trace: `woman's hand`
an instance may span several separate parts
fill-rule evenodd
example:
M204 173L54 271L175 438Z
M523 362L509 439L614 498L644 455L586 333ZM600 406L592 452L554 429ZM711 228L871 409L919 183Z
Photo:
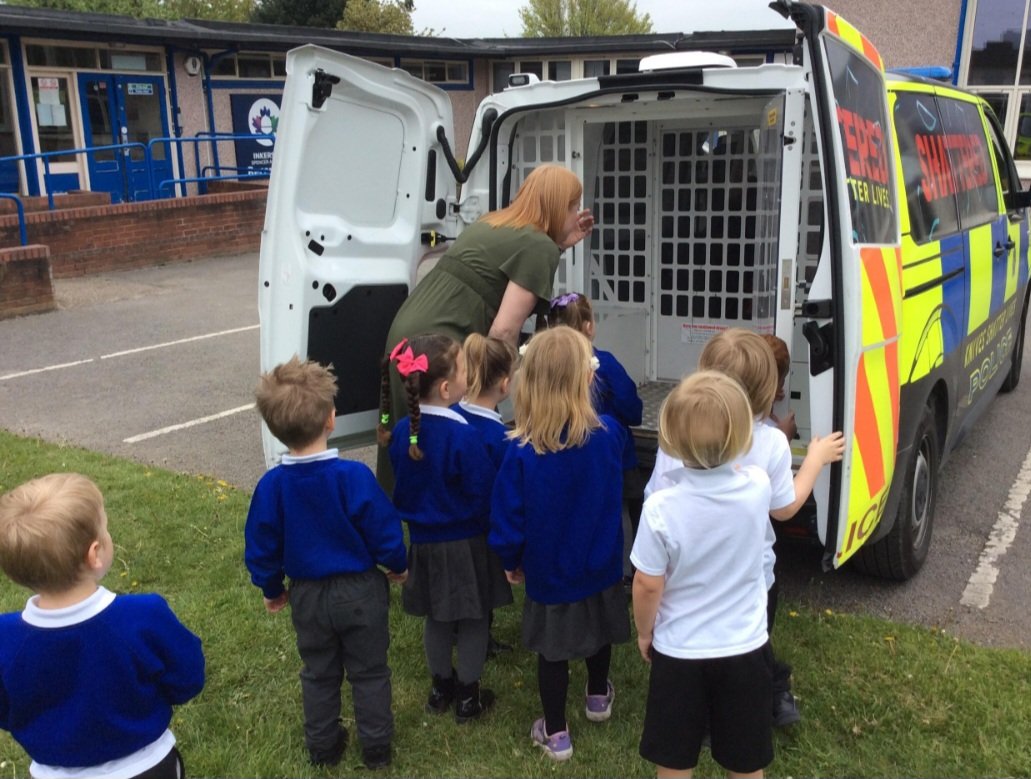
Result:
M574 226L567 235L560 246L563 251L573 246L581 241L592 232L595 222L592 212L588 208L578 212L576 221Z

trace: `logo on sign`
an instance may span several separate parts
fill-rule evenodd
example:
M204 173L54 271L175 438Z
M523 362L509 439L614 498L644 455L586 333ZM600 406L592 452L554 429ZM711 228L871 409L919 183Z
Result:
M248 126L252 134L276 134L279 118L279 108L274 101L265 98L261 98L254 101L248 112ZM274 140L266 138L260 138L255 141L262 146L270 147L274 145Z

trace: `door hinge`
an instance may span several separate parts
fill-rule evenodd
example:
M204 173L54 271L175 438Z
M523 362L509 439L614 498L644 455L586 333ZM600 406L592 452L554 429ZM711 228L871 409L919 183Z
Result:
M340 83L340 77L328 73L319 67L314 73L314 78L312 90L312 107L317 109L321 108L332 92L333 85Z

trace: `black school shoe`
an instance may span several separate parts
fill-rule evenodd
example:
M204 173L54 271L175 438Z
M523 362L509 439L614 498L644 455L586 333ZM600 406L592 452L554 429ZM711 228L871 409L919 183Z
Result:
M309 752L309 760L312 765L316 767L332 767L339 764L346 750L348 739L348 731L341 725L335 745L327 753L321 753Z
M428 713L435 714L444 714L451 708L455 697L455 676L453 670L452 676L446 679L433 675L432 684L425 708Z
M365 767L370 770L374 770L384 768L390 765L392 761L392 752L391 743L368 746L362 750L362 760Z
M782 728L798 723L801 719L796 700L790 691L784 691L775 694L773 704L773 724L775 727Z
M481 687L478 681L470 684L457 683L456 687L455 704L455 719L457 723L462 724L477 719L493 706L496 700L493 691Z

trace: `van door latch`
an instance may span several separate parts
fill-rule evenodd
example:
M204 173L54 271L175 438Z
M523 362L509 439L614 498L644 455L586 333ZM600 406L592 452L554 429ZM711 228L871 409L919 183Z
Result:
M321 108L332 92L333 85L340 83L340 77L328 73L319 67L314 73L314 80L312 90L312 107L317 109Z
M808 321L803 324L802 333L809 344L810 372L813 377L833 368L832 352L833 334L833 323L828 323L821 326L816 321Z

